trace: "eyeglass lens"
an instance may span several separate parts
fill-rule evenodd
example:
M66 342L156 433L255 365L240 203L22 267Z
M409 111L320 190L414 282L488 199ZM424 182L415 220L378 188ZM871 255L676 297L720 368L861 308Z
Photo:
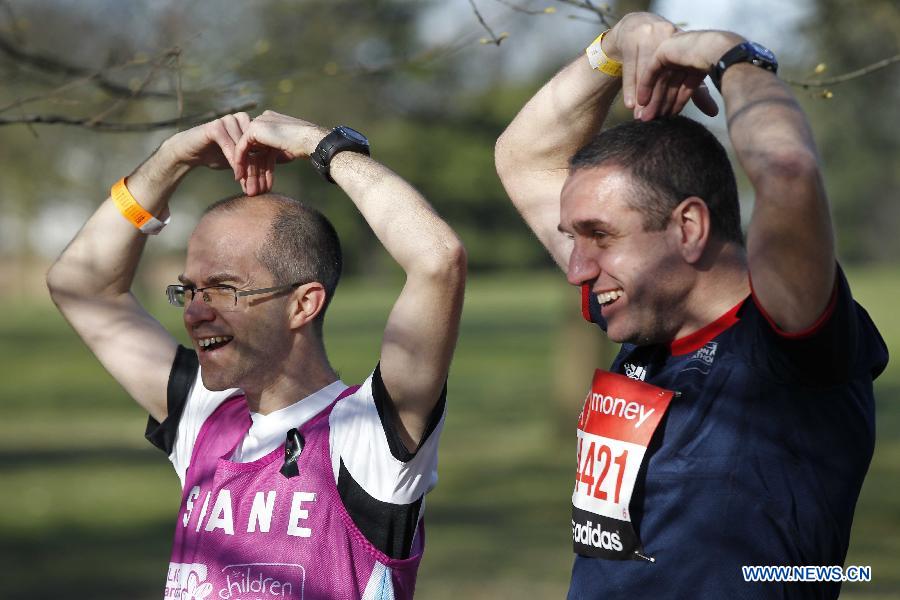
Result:
M196 290L192 292L192 298L200 293L200 298L206 303L211 306L218 309L231 309L235 307L236 303L236 298L235 289L228 287L215 287L215 286Z
M199 299L214 308L222 310L226 310L233 309L237 303L237 299L236 290L227 286L213 286L205 288L196 289L173 285L167 288L167 294L170 304L180 307L184 307L189 304L199 295Z

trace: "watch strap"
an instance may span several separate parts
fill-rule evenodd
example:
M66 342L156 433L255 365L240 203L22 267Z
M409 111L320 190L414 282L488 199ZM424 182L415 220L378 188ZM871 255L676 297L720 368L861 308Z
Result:
M318 172L329 182L336 183L330 174L330 164L335 155L344 151L350 151L370 156L370 150L368 142L362 134L345 126L336 127L320 141L315 150L310 155L310 161Z
M721 80L726 70L735 64L748 63L776 74L778 65L773 53L766 48L753 42L745 41L733 47L723 54L721 58L710 69L709 76L716 87L721 93Z

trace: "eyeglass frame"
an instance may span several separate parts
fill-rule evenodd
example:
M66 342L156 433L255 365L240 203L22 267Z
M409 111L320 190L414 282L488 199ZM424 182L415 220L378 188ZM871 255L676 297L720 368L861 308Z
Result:
M171 284L166 287L166 293L168 301L170 305L178 308L186 308L194 299L198 292L203 292L209 289L227 289L234 293L234 307L236 307L238 302L239 297L256 295L266 293L275 293L289 290L305 284L307 282L297 282L279 286L246 290L240 290L233 286L225 284L219 284L197 288L180 284ZM190 290L190 302L177 303L175 294L180 290L185 297ZM209 301L203 300L208 305L210 305Z

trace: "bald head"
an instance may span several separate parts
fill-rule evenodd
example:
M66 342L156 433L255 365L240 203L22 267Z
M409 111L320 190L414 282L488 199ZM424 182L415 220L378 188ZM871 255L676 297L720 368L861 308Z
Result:
M324 215L317 210L289 197L271 193L251 197L240 195L220 200L207 207L203 216L226 212L245 212L249 215L259 216L261 212L268 217L268 230L256 252L257 258L273 275L275 285L316 282L321 283L326 291L326 309L334 294L342 271L342 254L339 239L332 225ZM324 308L317 319L320 325L325 313Z

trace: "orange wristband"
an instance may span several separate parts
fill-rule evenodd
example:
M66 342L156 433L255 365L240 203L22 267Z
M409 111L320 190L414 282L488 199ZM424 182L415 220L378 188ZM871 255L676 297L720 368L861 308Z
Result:
M138 229L143 233L153 235L158 234L169 221L168 217L164 222L160 221L144 209L134 198L125 185L125 176L112 186L111 191L111 197L121 214Z

